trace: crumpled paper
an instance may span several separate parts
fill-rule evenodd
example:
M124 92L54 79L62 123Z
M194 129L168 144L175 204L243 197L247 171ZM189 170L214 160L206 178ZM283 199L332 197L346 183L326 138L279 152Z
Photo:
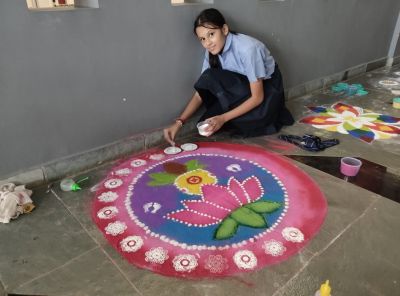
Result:
M25 188L25 185L21 185L17 186L12 183L8 183L0 185L0 223L9 223L11 219L16 219L20 214L27 213L31 212L35 207L31 198L32 192L31 190Z

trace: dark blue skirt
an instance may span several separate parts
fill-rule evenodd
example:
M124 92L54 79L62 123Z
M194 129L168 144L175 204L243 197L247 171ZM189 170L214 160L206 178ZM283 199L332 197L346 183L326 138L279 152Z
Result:
M281 74L276 64L275 70L270 79L263 80L264 90L264 100L260 105L245 114L226 123L223 128L231 130L234 135L246 137L250 137L273 134L278 132L283 125L292 125L294 122L293 118L289 111L285 106L284 92ZM251 95L250 84L246 76L238 73L217 68L209 68L203 72L194 87L199 94L206 109L206 111L200 119L201 121L214 116L222 114L238 106L248 99Z

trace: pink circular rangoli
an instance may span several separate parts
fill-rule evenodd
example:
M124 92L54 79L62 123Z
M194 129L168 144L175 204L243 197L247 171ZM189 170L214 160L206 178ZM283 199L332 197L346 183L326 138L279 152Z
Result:
M321 191L311 178L284 158L260 148L246 145L219 143L197 143L200 149L194 151L185 151L176 155L166 155L161 151L152 151L136 156L112 169L97 191L93 203L93 219L110 243L132 264L164 275L194 278L224 276L256 270L268 265L280 262L295 254L316 234L323 222L327 211L327 204Z

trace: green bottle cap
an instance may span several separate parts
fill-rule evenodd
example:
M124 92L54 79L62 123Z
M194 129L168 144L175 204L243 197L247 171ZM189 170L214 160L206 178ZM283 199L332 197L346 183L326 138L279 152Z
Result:
M71 188L71 190L75 192L76 191L78 191L82 189L78 184L74 183Z

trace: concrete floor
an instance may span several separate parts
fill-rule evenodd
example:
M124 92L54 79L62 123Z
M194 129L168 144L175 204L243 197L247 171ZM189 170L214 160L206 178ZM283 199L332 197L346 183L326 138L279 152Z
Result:
M331 281L333 296L348 295L400 295L400 204L298 162L290 160L318 183L328 202L328 214L319 234L300 252L283 263L254 272L224 279L195 281L164 277L128 264L106 241L91 220L90 209L92 194L89 189L103 178L113 164L108 164L83 175L90 176L90 180L82 191L74 193L61 192L57 183L49 190L42 188L36 189L33 198L37 207L32 214L22 216L9 224L0 224L0 294L39 295L169 295L270 295L311 296L327 278ZM389 90L379 86L376 81L395 76L394 71L400 71L399 65L390 69L380 69L352 79L350 83L362 83L370 93L362 97L340 97L324 89L292 101L288 104L297 121L307 113L306 104L331 104L339 100L386 114L400 117L400 110L393 109L389 103L394 96ZM296 124L281 131L285 134L298 134L310 133L326 138L338 138L342 143L317 154L329 156L358 156L388 167L388 171L400 175L400 137L368 144L349 136L316 129L308 125ZM277 153L297 155L315 155L278 140L276 135L243 140L229 138L224 134L206 140L211 141L228 141L262 146ZM200 141L205 139L194 136L183 141Z

